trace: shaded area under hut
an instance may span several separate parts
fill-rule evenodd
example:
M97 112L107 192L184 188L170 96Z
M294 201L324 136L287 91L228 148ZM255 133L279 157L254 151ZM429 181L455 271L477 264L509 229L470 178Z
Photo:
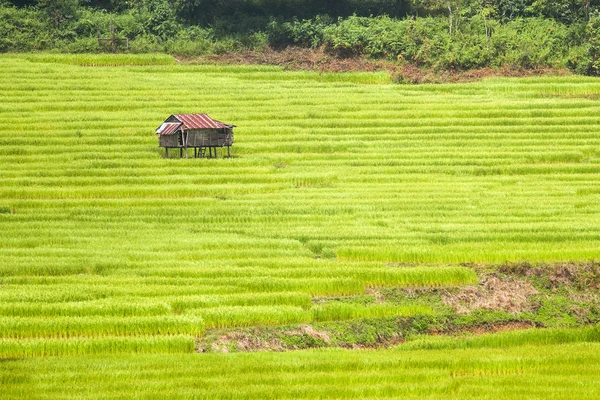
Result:
M179 157L188 157L188 148L193 149L194 158L218 158L217 148L227 147L227 157L231 157L230 147L233 143L233 129L235 125L227 124L213 119L206 114L178 114L172 115L155 131L159 138L159 146L165 148L165 154L168 159L169 155L169 149L179 149Z

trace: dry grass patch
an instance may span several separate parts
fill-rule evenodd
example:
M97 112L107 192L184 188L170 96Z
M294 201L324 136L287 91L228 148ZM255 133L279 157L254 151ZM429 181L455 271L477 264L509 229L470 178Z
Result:
M526 311L530 308L529 298L540 293L538 292L529 281L516 279L511 277L507 278L503 278L492 275L484 277L478 285L461 288L458 293L445 293L442 297L444 304L450 307L460 314L467 314L474 310L482 309L489 310L500 310L514 314L516 314Z

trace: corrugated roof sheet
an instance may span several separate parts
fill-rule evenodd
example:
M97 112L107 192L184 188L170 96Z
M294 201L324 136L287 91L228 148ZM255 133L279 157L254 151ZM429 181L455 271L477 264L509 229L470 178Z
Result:
M157 129L155 133L161 135L170 135L177 131L178 128L182 126L182 123L178 122L165 122Z
M205 128L212 129L227 128L231 128L232 126L219 121L214 120L206 114L179 114L174 116L183 123L186 129L198 129Z

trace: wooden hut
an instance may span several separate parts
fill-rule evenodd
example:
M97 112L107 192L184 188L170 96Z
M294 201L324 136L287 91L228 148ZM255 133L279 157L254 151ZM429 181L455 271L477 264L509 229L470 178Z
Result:
M170 148L179 149L180 157L188 156L188 148L194 149L194 157L217 157L217 148L227 147L227 156L230 157L230 147L233 143L233 129L235 125L228 124L212 119L206 114L179 114L171 115L155 132L159 138L159 146L164 147L166 152L166 157L168 157Z

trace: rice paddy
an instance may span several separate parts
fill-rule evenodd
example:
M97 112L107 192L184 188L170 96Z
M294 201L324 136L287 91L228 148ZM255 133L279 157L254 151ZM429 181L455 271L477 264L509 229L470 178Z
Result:
M345 398L441 397L480 398L565 397L598 398L600 388L594 378L600 367L597 330L505 334L498 339L478 338L453 342L417 338L395 349L364 351L331 350L223 355L195 353L195 343L207 330L297 324L367 318L428 316L436 311L426 305L361 304L327 299L363 295L372 288L446 288L476 283L477 275L466 265L514 262L560 262L600 260L600 80L574 76L487 80L468 84L405 86L392 84L385 73L322 74L258 66L177 65L169 56L2 55L0 65L0 398L120 398L136 396L147 398ZM196 112L237 125L231 159L164 158L153 132L169 114Z

